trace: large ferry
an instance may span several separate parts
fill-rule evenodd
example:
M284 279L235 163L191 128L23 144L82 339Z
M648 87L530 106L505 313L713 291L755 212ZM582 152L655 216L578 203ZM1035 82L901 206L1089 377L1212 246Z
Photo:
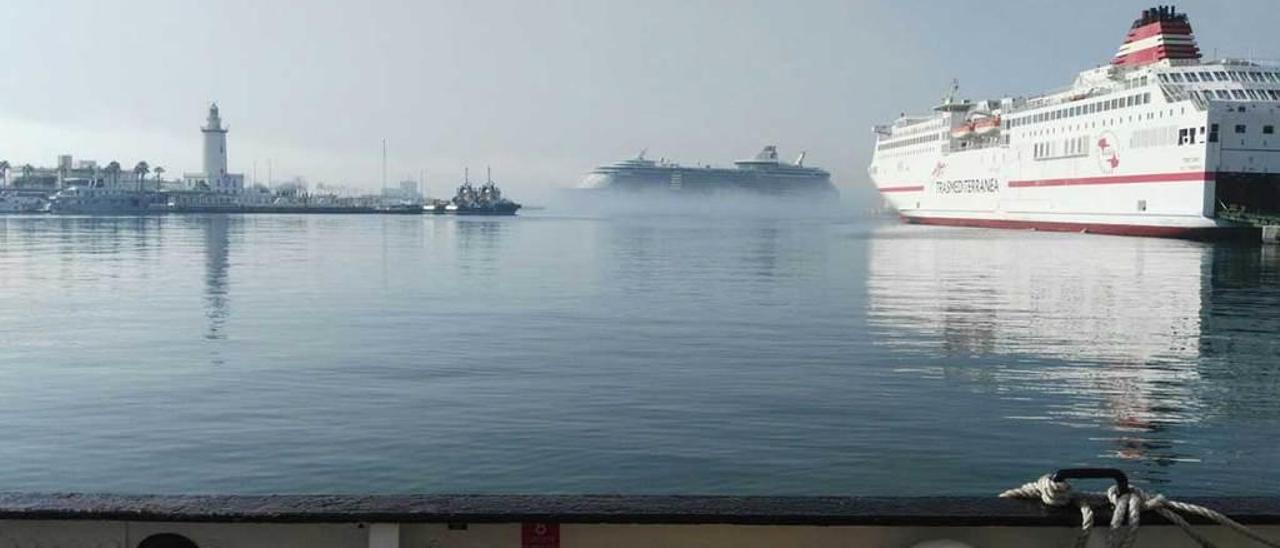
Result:
M973 101L958 99L953 92L928 114L901 117L889 125L874 127L877 138L869 174L885 200L909 223L1073 231L1153 236L1202 237L1269 223L1280 214L1280 139L1275 130L1280 123L1280 68L1237 59L1203 61L1187 15L1163 6L1145 10L1130 28L1119 51L1108 65L1080 72L1069 88L1041 95Z
M776 146L766 146L755 158L736 161L733 168L685 166L664 160L656 161L645 158L645 151L635 158L596 168L584 180L578 188L598 190L702 194L736 191L778 196L803 196L807 195L834 196L838 194L826 170L804 165L804 153L793 163L780 162Z

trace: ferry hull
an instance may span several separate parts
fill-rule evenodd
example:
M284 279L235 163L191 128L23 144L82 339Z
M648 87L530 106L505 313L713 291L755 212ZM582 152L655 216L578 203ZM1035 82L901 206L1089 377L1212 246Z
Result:
M1117 224L1107 223L996 219L914 216L901 215L901 220L906 223L913 224L981 228L1047 231L1056 232L1073 232L1108 235L1206 240L1255 238L1261 229L1253 227L1221 226L1206 227L1174 226L1161 226L1137 224Z

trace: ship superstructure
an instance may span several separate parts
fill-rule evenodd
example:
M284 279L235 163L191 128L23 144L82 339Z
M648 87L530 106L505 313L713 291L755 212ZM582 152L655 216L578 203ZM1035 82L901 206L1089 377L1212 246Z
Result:
M641 152L636 158L598 167L585 178L580 187L586 189L640 192L659 192L671 194L705 194L738 191L776 196L834 196L838 194L830 179L830 174L822 169L804 165L804 153L791 163L780 162L776 146L767 146L753 158L736 161L733 168L685 166L664 160L654 161L645 157L645 152Z
M1188 17L1170 6L1143 10L1110 64L1079 73L1069 88L1037 96L968 101L957 98L956 89L928 114L901 117L891 124L874 128L877 138L869 174L888 203L909 223L1083 231L1118 234L1195 237L1245 227L1242 213L1266 218L1280 214L1280 138L1274 131L1280 123L1280 68L1244 60L1202 61Z

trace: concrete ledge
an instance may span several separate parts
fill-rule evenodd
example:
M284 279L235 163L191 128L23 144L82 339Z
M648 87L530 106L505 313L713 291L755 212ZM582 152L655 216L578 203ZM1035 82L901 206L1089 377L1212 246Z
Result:
M490 495L353 496L341 495L218 496L182 495L38 494L0 493L0 520L84 520L227 523L499 523L548 522L572 524L665 524L933 526L1079 526L1079 512L1071 509L1048 509L1037 503L980 497L883 498L869 497L777 497L556 495L548 496ZM1213 508L1249 525L1280 525L1280 498L1265 497L1189 498L1188 502ZM1156 515L1148 514L1143 523L1165 523Z

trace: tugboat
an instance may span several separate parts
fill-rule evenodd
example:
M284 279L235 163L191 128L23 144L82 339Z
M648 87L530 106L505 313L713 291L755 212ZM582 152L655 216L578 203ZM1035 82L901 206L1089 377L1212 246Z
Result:
M487 178L487 182L478 188L470 183L469 170L464 173L464 183L458 188L454 197L449 201L437 201L424 207L427 213L442 214L473 215L514 215L523 206L504 197L501 191L492 180L490 170Z

